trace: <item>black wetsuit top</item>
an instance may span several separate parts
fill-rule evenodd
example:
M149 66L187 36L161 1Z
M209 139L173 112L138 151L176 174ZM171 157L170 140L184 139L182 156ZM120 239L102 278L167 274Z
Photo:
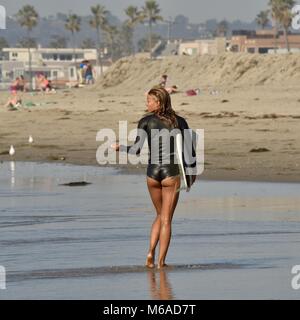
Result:
M138 124L138 131L134 146L120 146L120 151L124 151L130 154L139 155L147 137L149 149L147 176L156 180L161 181L168 177L178 176L180 172L176 155L176 146L175 137L177 133L181 133L183 138L183 143L188 151L187 154L192 156L187 159L186 153L184 157L185 167L196 167L195 158L196 155L194 147L192 143L192 136L185 132L189 127L185 119L177 115L176 116L178 125L176 128L170 127L171 126L157 117L154 113L150 113L141 119Z

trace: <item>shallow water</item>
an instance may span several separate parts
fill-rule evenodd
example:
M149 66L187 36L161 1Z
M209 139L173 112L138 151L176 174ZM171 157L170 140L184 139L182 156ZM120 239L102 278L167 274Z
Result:
M0 163L0 265L5 267L7 275L6 290L0 290L0 299L255 299L300 299L300 291L293 290L291 285L292 277L291 270L294 265L300 265L300 184L206 181L199 180L190 193L182 193L173 221L173 237L167 260L170 267L163 272L147 271L143 266L148 243L149 231L154 214L143 175L127 175L116 169L52 164L24 163ZM72 181L89 181L91 185L79 187L60 186Z

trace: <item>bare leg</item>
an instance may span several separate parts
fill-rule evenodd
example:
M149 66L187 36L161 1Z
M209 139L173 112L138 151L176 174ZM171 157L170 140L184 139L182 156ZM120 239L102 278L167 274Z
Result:
M178 200L179 196L179 192L176 192L180 185L180 177L171 177L173 178L168 178L162 181L162 198L161 221L161 225L159 243L160 241L160 248L158 264L158 269L162 268L166 266L165 261L170 242L171 236L171 224L173 216Z
M161 183L151 178L147 177L147 183L149 192L153 203L157 213L157 215L152 225L150 237L150 245L148 255L147 253L146 266L147 266L154 269L155 251L156 247L159 240L161 218L160 214L162 206L162 188Z

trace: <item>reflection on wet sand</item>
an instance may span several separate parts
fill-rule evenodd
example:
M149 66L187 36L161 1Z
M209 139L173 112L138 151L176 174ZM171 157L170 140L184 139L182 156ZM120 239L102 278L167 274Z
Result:
M10 161L9 166L10 166L11 178L10 180L11 184L11 190L13 190L15 185L15 163L14 161Z
M159 272L150 271L148 272L149 288L151 297L155 300L173 300L175 299L170 282L169 281L167 273L165 270L159 270Z

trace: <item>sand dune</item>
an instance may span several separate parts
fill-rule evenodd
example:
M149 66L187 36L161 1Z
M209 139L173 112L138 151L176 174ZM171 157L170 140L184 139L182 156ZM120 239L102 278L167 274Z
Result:
M182 56L171 57L161 60L152 61L146 58L124 58L120 60L111 67L97 86L99 88L113 88L121 94L127 91L139 91L157 84L157 78L161 75L165 73L169 75L171 84L177 84L182 90L191 88L212 86L231 87L262 85L263 84L280 84L284 83L293 84L299 83L300 79L300 54L280 55L236 54L230 53L225 54L216 56L208 55L192 57Z

